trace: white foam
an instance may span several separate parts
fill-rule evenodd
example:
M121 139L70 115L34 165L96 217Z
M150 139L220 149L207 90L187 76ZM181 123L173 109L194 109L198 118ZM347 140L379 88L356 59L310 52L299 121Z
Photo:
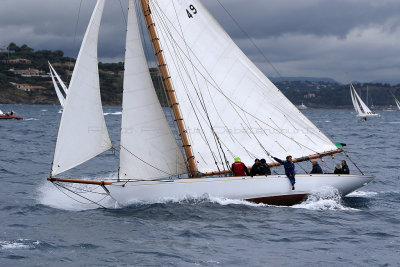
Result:
M356 209L343 206L341 202L341 198L338 190L332 187L325 187L318 191L312 194L303 202L299 204L293 206L293 208L302 208L312 210L358 210Z
M74 184L67 184L65 183L62 185L74 191L86 198L83 198L65 189L58 187L54 185L49 182L47 182L38 188L39 196L38 203L54 208L66 210L77 211L87 210L100 208L101 206L109 208L115 208L116 206L115 201L111 197L104 195L104 191L101 187L96 185ZM91 202L86 199L89 199L100 204L100 206Z
M351 193L346 196L355 197L373 197L377 195L379 193L375 192L371 192L359 191L355 191Z
M36 121L40 119L35 118L28 118L23 120L28 121Z
M45 109L40 110L43 112L47 112L47 110Z
M0 241L0 248L4 250L23 249L30 249L40 244L40 241L36 241L32 242L31 240L25 239L19 239L15 241Z
M104 113L104 115L120 115L123 113L121 112L116 112L112 113Z

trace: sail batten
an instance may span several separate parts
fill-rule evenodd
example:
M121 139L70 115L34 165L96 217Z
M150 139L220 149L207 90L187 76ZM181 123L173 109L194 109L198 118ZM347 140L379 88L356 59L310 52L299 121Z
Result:
M76 166L111 148L112 146L104 118L100 94L100 87L98 71L97 45L100 23L105 3L105 0L98 0L95 7L84 37L75 66L68 91L60 124L51 173L53 176Z
M302 157L320 152L334 150L336 146L290 102L260 70L250 61L211 15L198 0L190 1L186 0L178 1L158 0L149 2L153 18L160 34L160 41L183 117L191 143L197 166L200 172L214 171L217 167L223 169L223 163L215 160L215 156L229 151L230 155L238 155L246 162L252 162L255 157L266 157L268 162L272 162L271 158L267 156L267 152L280 158L290 154L295 157ZM219 148L222 143L223 149Z
M187 173L185 162L181 151L172 133L157 97L154 88L148 68L141 40L136 13L134 0L129 0L128 23L126 41L124 84L122 112L121 137L120 163L119 174L119 179L128 179L149 180Z

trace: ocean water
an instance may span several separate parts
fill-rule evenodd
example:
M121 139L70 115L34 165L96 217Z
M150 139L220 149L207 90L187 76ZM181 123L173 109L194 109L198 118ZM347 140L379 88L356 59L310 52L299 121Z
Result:
M400 112L380 111L381 117L361 123L351 110L307 110L303 113L335 142L347 143L346 149L359 168L365 172L375 174L376 178L369 185L345 197L338 196L334 190L327 189L309 197L304 203L290 207L260 205L226 199L201 198L150 204L137 203L127 206L112 206L108 209L95 208L89 205L75 202L46 181L50 169L60 117L58 106L0 105L2 111L14 110L16 114L24 117L24 121L0 121L0 193L0 266L241 266L400 266L400 181L399 172L400 150L399 142ZM118 157L111 152L106 152L94 160L69 173L81 177L103 177L116 175ZM104 111L114 145L119 143L120 107L105 107ZM321 166L326 169L333 163L328 159ZM352 172L357 172L355 167L349 163Z

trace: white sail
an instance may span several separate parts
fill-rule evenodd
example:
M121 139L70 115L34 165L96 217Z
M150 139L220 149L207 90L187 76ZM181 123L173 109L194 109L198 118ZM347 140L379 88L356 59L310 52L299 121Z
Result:
M337 149L335 145L317 128L309 121L243 53L218 23L198 0L184 0L178 1L160 0L150 2L150 7L170 74L199 171L203 172L216 170L216 165L221 168L225 157L232 162L232 156L240 156L245 163L250 164L257 158L266 157L267 162L273 162L272 158L267 157L267 152L274 156L283 158L287 155L299 157Z
M62 80L59 76L57 72L54 69L50 63L49 61L49 64L50 68L56 77L56 78L63 90L66 95L68 93L68 89Z
M398 108L400 111L400 101L396 98L395 97L395 101Z
M350 82L350 89L351 97L354 108L359 116L362 116L363 114L363 113L358 103L357 99L355 95L356 93L354 88L352 84Z
M122 111L120 162L119 177L122 179L152 179L171 176L188 172L187 171L182 153L174 137L163 112L154 89L142 45L135 8L135 0L129 0L128 26L126 44L123 100Z
M50 63L49 62L50 73L56 94L59 100L61 106L64 108L64 104L65 100L64 97L61 92L54 77L52 67Z
M94 10L83 40L75 66L68 92L58 134L52 169L52 175L56 175L82 163L107 150L112 147L104 119L101 101L98 70L97 49L97 44L99 28L105 0L98 0Z

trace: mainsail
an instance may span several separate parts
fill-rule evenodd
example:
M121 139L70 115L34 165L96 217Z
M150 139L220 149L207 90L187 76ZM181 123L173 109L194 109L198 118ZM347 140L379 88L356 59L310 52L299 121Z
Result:
M104 118L101 101L98 70L97 47L98 35L101 18L104 7L105 0L98 0L95 7L82 43L71 80L59 129L51 174L56 175L82 163L107 150L112 147L111 141L109 137Z
M399 111L400 109L400 102L397 98L393 96L395 100L396 104L398 108Z
M171 176L188 172L180 149L174 137L159 103L151 78L143 49L137 20L134 0L129 0L129 7L126 42L124 82L122 113L121 138L120 149L120 160L119 179L152 179Z
M282 158L289 154L296 158L338 149L335 145L298 110L255 65L251 62L217 22L198 0L183 0L179 1L161 0L149 2L152 17L155 23L176 95L199 171L206 172L228 168L226 160L231 160L233 156L239 155L244 162L250 164L256 158L266 157L267 162L273 162L272 158L266 155L273 155Z
M56 81L55 80L53 72L54 70L49 62L48 65L49 63L50 73L55 90L61 106L64 107L65 98L64 97L60 90Z

